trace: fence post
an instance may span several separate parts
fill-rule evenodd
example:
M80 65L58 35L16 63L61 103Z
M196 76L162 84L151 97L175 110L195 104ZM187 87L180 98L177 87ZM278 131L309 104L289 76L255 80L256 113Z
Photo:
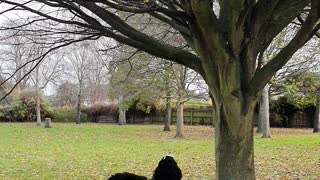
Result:
M51 118L45 118L45 128L51 128Z

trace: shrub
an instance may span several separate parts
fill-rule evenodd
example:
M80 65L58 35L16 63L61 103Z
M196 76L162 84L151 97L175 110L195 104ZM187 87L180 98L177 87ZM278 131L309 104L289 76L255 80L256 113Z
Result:
M97 121L97 117L103 115L109 115L117 117L118 115L118 105L116 104L105 105L101 104L96 104L96 105L88 107L86 107L81 110L87 117L90 122L95 122Z
M55 122L74 122L75 114L75 110L73 108L69 107L63 107L61 108L55 108L54 111L53 117L52 121Z
M315 108L316 107L311 104L307 105L309 106L304 106L303 108L292 103L293 102L286 97L282 97L277 100L273 101L270 102L270 114L271 112L270 119L270 125L273 126L284 127L288 127L289 123L289 119L291 120L294 116L295 113L300 112L304 113L306 119L310 120L310 124L312 124L312 119L313 115L315 112Z
M53 117L52 121L55 122L67 122L65 123L71 122L75 122L76 113L76 109L71 107L66 106L61 108L56 108L54 111ZM88 122L88 116L85 114L81 113L80 122L84 123Z
M13 96L8 104L0 106L0 121L9 122L31 122L36 121L36 96L35 92L31 91L23 91L17 96ZM52 108L50 104L45 98L41 96L41 105L40 103L41 113L42 117L51 117L53 113L53 112Z

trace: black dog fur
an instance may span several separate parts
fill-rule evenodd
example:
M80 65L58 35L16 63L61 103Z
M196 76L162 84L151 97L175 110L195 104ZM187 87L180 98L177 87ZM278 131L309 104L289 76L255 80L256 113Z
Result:
M122 173L118 173L108 178L108 180L147 180L147 177L141 176L126 172Z
M157 167L154 172L154 174L152 180L181 180L182 176L182 173L176 162L172 156L167 156L160 160L160 161Z
M182 173L176 162L172 156L170 155L168 155L160 160L157 167L154 172L152 179L153 180L181 180L182 176ZM147 177L143 176L136 175L131 173L126 172L124 173L118 173L114 175L110 176L108 180L147 180Z

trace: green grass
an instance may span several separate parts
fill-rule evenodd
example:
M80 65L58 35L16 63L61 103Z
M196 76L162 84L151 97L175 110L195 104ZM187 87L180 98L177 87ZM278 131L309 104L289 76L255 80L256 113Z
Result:
M161 158L169 152L173 153L186 179L213 179L215 166L214 157L213 128L200 126L196 127L185 126L186 139L173 139L174 129L170 132L162 132L162 126L150 125L143 125L127 126L87 124L78 125L72 124L53 124L53 128L47 129L29 124L0 124L0 179L105 179L113 173L126 171L151 177L154 169ZM298 130L294 129L272 129L272 139L262 139L256 134L255 139L255 154L256 174L258 179L281 179L285 177L289 179L319 179L320 157L320 135L311 134L311 129Z

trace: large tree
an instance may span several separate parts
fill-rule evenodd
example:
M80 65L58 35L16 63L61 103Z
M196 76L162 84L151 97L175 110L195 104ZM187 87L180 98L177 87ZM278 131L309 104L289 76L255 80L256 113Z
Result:
M253 114L258 94L277 71L286 64L293 54L300 48L319 30L320 0L220 0L215 3L211 0L98 0L72 0L68 1L54 0L0 0L0 2L11 5L10 10L27 10L39 16L36 21L32 15L27 24L41 20L55 21L65 25L61 27L76 26L80 29L75 32L90 36L104 36L113 38L118 41L149 53L153 55L179 63L192 69L201 74L208 85L213 103L215 116L216 179L255 179L253 141ZM298 17L301 24L296 26L297 30L289 42L265 65L257 68L257 57L287 25ZM160 28L151 23L145 22L141 29L135 28L129 20L133 13L137 13L137 16L150 16L170 26L172 31L178 32L185 40L184 44L177 45L165 43L163 36L152 33L152 28ZM127 11L130 15L121 18L117 15L119 11Z

